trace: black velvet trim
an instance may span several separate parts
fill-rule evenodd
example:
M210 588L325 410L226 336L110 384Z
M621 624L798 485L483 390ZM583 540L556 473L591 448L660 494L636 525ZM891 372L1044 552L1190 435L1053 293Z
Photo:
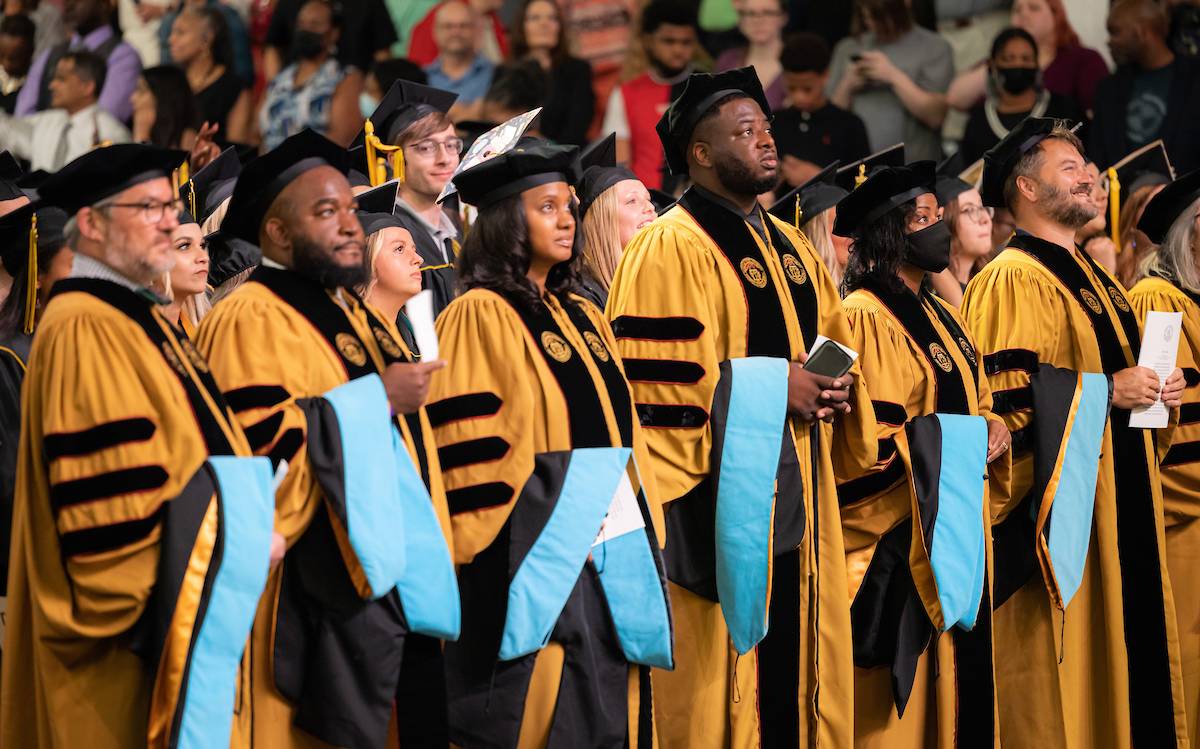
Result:
M1029 386L1015 388L993 392L993 413L1001 416L1032 408L1032 392Z
M156 425L149 419L139 417L108 422L77 432L48 434L44 438L44 448L46 459L52 461L65 457L82 456L120 445L149 440L156 431Z
M1200 422L1200 403L1185 403L1180 406L1179 413L1179 425L1186 425Z
M244 428L244 432L248 443L253 452L258 453L273 441L283 423L284 415L281 410L258 422Z
M611 322L615 337L620 340L679 341L692 341L698 339L706 326L696 318L683 316L675 317L649 317L622 315Z
M305 438L303 430L296 428L292 428L285 431L280 437L273 448L269 452L267 456L271 462L273 470L278 468L279 464L285 460L290 462L304 444Z
M1194 387L1200 384L1200 370L1193 368L1184 368L1182 369L1185 381L1187 387Z
M606 343L580 304L575 299L563 298L559 301L576 328L589 343L586 355L590 355L594 365L601 375L612 411L617 424L622 446L633 447L633 407L629 384L618 363L616 352L608 350ZM598 354L593 347L598 340L603 355Z
M905 478L906 474L902 461L894 458L883 470L840 484L837 488L839 506L846 506L880 493L889 489Z
M449 510L451 515L455 515L505 504L513 499L514 491L512 486L503 482L489 482L446 491Z
M1037 371L1039 365L1039 361L1036 353L1030 350L1013 348L999 351L984 356L984 367L986 375L993 376L1001 372L1017 370L1031 374Z
M993 664L992 607L986 576L975 626L970 632L954 627L951 632L955 645L954 664L958 701L956 716L956 747L963 749L990 746L994 740L995 722L995 688Z
M56 511L69 506L113 497L121 495L158 489L165 485L169 478L167 471L161 465L146 465L107 472L88 477L51 484L50 489L51 502Z
M761 746L777 749L800 749L800 684L802 680L800 638L806 629L801 623L801 590L808 588L800 573L800 552L794 549L783 555L775 557L772 567L771 598L769 604L767 633L757 646L758 678L758 703Z
M234 414L257 408L268 408L276 406L286 401L291 397L289 392L283 387L276 385L251 385L226 392L225 397Z
M497 460L505 456L509 451L511 446L509 442L497 436L491 436L446 445L438 448L438 455L440 464L443 471L447 471L473 464Z
M893 426L901 426L908 421L907 411L904 406L900 404L878 400L871 400L877 422Z
M149 535L158 524L163 510L161 505L154 513L145 518L82 530L63 533L59 538L60 548L65 558L83 554L100 553L120 548L140 540Z
M894 438L878 439L878 461L886 461L891 459L896 454L897 450L896 443Z
M1200 461L1200 441L1192 441L1171 446L1161 464L1162 469Z
M426 405L426 412L432 427L437 428L455 421L492 416L499 412L503 402L496 394L489 392L479 392L453 396Z
M625 359L624 364L627 377L632 382L666 383L673 384L693 384L700 381L705 373L704 367L696 363L688 361L656 359Z
M641 426L645 428L695 428L702 427L708 422L709 416L708 412L700 407L687 405L655 404L638 403L636 406Z
M667 535L670 540L662 551L668 579L695 594L713 602L717 601L715 549L715 495L710 477L706 477L685 495L666 504L664 510Z

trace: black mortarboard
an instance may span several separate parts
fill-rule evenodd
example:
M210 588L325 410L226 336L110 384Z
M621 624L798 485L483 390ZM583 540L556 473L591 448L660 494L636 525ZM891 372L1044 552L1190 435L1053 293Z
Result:
M252 243L228 236L220 231L206 235L210 265L208 283L214 287L218 287L241 272L261 264L262 254L256 243Z
M385 228L403 226L395 216L394 212L399 185L399 181L393 180L367 191L361 193L357 196L359 220L363 227L365 236L369 236Z
M279 146L245 166L237 182L225 217L220 228L225 235L255 244L259 243L259 233L264 217L279 194L293 181L314 168L328 165L345 175L348 169L349 157L346 150L314 131L306 129L282 142Z
M1200 196L1200 168L1182 176L1165 187L1148 202L1137 226L1154 244L1161 244L1171 226Z
M184 151L134 143L126 143L93 149L70 162L57 172L49 176L38 188L41 204L59 207L71 215L85 207L94 205L129 188L155 178L171 178L173 173L184 161L187 155Z
M1028 117L1011 130L1002 140L985 153L980 189L983 205L994 207L1005 207L1004 186L1012 170L1020 158L1038 145L1064 122L1051 118Z
M835 183L846 191L852 191L868 177L879 169L887 167L902 167L905 162L904 143L899 143L883 149L857 161L841 166L836 172Z
M666 161L671 173L678 176L687 174L686 149L695 127L707 112L719 101L729 96L736 96L755 100L766 117L771 118L771 110L754 67L747 66L717 74L697 73L690 75L678 97L673 100L658 122L656 129L665 152Z
M837 214L833 234L845 237L853 236L859 229L877 220L890 211L914 199L920 195L934 192L936 178L935 163L931 161L919 161L906 166L884 168L870 177L858 188L851 192L837 204Z
M527 147L519 146L484 161L458 174L453 180L462 201L482 209L498 201L543 184L559 181L572 185L578 181L577 147L541 143Z
M769 209L770 213L787 222L798 226L834 206L847 195L847 191L835 183L835 177L840 162L834 161L810 179L787 193Z
M616 166L616 138L614 133L588 146L579 154L579 168L582 174L576 190L579 201L579 215L581 219L597 198L619 182L639 178L627 168Z
M1174 178L1174 172L1163 143L1161 139L1141 147L1121 159L1110 168L1116 170L1120 187L1120 197L1123 204L1137 189L1148 186L1165 185ZM1109 170L1104 170L1103 174L1108 174Z
M0 151L0 201L13 200L25 196L17 182L22 175L22 171L16 159L7 151Z
M973 189L972 185L958 176L964 169L960 152L945 160L937 167L935 187L935 193L940 206L946 206L964 192Z
M458 98L458 94L405 80L396 80L369 118L373 126L375 135L386 144L394 144L402 131L417 121L435 112L447 113ZM363 145L365 141L365 127L353 140L352 147Z
M58 208L46 206L39 207L33 203L24 205L0 218L0 260L8 274L14 277L23 269L27 269L29 260L29 237L32 223L31 219L36 211L37 221L37 245L39 253L52 253L63 246L65 242L64 230L68 217L65 211Z
M201 224L208 219L224 200L232 195L238 177L243 169L235 149L231 147L221 152L218 157L195 173L190 180L181 187L180 196L188 212Z
M347 150L349 164L349 168L347 174L348 179L352 187L371 187L370 177L365 173L367 169L366 156L366 150L365 146L357 146Z

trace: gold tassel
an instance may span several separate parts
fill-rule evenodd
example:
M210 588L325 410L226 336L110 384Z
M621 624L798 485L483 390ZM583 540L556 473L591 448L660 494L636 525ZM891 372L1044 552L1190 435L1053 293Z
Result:
M189 180L185 183L189 189L189 196L190 214L194 218L198 224L200 221L200 217L197 210L195 189L193 181Z
M189 174L189 163L185 160L180 166L177 171L177 176L179 188L182 189L183 186L188 183L190 179Z
M392 154L391 159L394 177L402 182L404 178L404 157L400 146L386 144L375 135L373 123L369 119L364 122L364 136L368 176L370 182L373 187L381 185L387 181L386 158L383 154Z
M32 334L34 328L37 302L38 280L37 244L38 233L36 212L31 216L31 222L29 234L29 240L24 323L23 330L26 335Z
M855 178L855 190L867 180L867 167L865 163L859 165L858 173Z
M800 196L797 194L796 198L794 214L794 225L797 230L799 230L801 226L802 213Z
M1120 184L1116 168L1108 168L1107 173L1109 180L1109 193L1111 236L1115 249L1118 254L1123 251L1120 239L1119 227L1120 209Z

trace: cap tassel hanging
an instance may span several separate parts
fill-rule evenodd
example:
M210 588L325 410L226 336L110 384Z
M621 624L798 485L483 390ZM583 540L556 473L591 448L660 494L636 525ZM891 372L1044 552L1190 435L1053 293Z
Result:
M34 329L37 302L38 280L37 242L38 235L37 226L37 218L36 213L32 216L29 234L28 265L27 270L25 310L23 332L27 335L32 334Z
M1111 236L1116 252L1120 254L1123 250L1120 239L1119 227L1120 211L1120 184L1116 168L1108 168L1107 173L1109 181L1109 193Z
M186 183L189 189L188 199L189 201L189 211L192 217L199 221L200 216L197 210L196 199L195 185L193 181L189 180Z
M387 181L386 167L379 154L391 154L390 159L394 177L400 181L404 182L404 158L401 146L387 144L375 135L373 123L369 119L364 122L364 139L368 173L368 177L372 186L379 186Z
M803 214L801 207L801 200L798 194L795 199L794 220L794 227L799 230L801 227L801 221Z
M860 163L857 175L855 177L855 187L856 189L862 185L867 179L867 167L865 163Z

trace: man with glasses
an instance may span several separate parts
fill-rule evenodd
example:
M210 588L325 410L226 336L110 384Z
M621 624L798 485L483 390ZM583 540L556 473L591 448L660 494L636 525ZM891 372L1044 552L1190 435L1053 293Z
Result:
M170 177L186 154L134 143L90 151L41 185L39 207L60 207L74 218L76 256L71 276L55 283L54 294L38 324L24 384L22 438L18 456L0 714L0 744L16 747L118 747L174 744L181 734L197 745L246 747L253 713L243 682L242 657L270 562L283 556L283 537L274 533L270 462L254 458L244 434L212 380L207 362L159 311L161 300L147 288L175 264L171 237L180 207Z
M454 93L405 81L397 81L370 117L375 133L383 142L401 148L403 168L393 175L400 180L395 213L400 222L412 235L422 259L422 286L433 293L435 316L452 301L456 293L455 262L459 246L460 232L451 216L436 200L458 167L463 145L447 113L458 98ZM361 143L364 137L361 133L355 144Z

